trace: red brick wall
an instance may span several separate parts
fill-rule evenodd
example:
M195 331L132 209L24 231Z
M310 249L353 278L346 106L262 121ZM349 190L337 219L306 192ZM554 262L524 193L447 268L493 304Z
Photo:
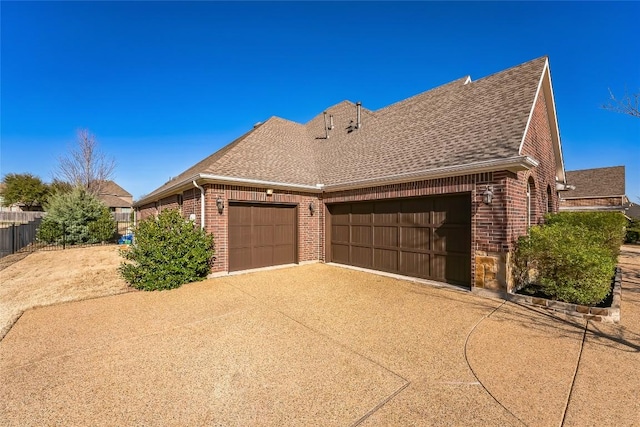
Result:
M618 206L622 206L624 202L622 197L607 197L603 198L595 198L573 199L564 199L560 201L560 206L565 207L599 207Z
M205 184L206 196L205 204L206 208L205 218L206 231L214 235L216 247L216 257L213 268L213 272L228 271L228 207L230 202L258 202L294 204L298 206L297 212L298 230L298 262L315 261L320 259L321 249L320 242L321 226L323 219L321 203L319 196L315 194L275 190L272 195L267 195L265 189L215 184ZM216 205L216 201L219 196L224 202L224 211L219 215ZM315 214L311 215L308 206L313 201L315 208Z
M532 189L531 200L532 205L531 224L538 224L543 222L545 214L548 210L547 188L551 188L551 202L552 212L557 212L559 207L559 198L555 188L556 176L556 163L551 132L551 126L556 124L550 123L544 93L541 89L539 94L524 142L521 154L530 156L539 162L539 166L529 171L523 172L518 172L516 182L512 182L509 186L509 195L513 203L509 213L510 231L509 240L513 241L527 232L526 215L526 199L527 183L530 177L533 178L534 185Z

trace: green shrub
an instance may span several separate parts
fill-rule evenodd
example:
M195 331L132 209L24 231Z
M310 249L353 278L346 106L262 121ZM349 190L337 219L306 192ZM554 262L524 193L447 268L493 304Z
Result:
M545 224L552 225L561 224L579 227L588 230L590 238L595 240L595 242L608 248L614 258L618 258L620 247L624 243L625 233L625 227L627 224L627 220L623 214L619 212L560 212L562 213L550 214L545 218Z
M518 286L525 286L532 283L538 285L545 294L554 299L572 303L588 305L596 304L605 299L610 291L612 277L616 262L609 249L602 246L589 229L562 223L548 225L531 227L528 236L523 236L519 239L514 256L514 275Z
M97 198L81 188L76 188L68 193L58 193L51 196L46 207L47 213L40 226L37 235L38 239L43 242L60 244L64 242L69 245L89 243L97 243L110 240L114 237L115 223L107 207Z
M100 215L95 221L89 223L88 227L89 233L92 239L102 242L106 242L114 240L116 233L116 223L109 209L105 205Z
M137 289L148 290L159 290L176 288L183 284L204 279L210 271L210 262L214 254L214 245L213 236L207 234L199 228L194 227L193 221L186 221L177 210L164 210L156 217L150 217L140 222L134 230L134 244L126 250L122 250L121 254L128 262L123 262L119 269L125 280Z
M625 239L625 243L640 243L640 219L630 219L627 225Z

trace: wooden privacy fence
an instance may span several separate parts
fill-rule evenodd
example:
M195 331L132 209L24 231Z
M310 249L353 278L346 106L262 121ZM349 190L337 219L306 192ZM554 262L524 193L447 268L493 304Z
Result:
M0 258L17 252L35 241L38 227L42 221L42 217L38 217L28 222L21 224L0 224Z
M0 214L0 223L4 222L23 223L27 223L43 217L47 214L44 212L35 211L31 212L27 211L5 212L3 210Z

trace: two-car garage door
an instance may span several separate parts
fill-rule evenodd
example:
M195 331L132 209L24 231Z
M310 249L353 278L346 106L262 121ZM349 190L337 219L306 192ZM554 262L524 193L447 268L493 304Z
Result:
M471 274L471 203L469 194L340 204L329 205L330 221L330 260L333 262L470 286Z

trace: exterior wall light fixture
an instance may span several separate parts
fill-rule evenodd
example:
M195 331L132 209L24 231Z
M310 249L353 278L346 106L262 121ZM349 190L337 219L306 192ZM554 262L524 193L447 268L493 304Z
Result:
M312 200L309 204L308 209L309 207L310 215L313 215L315 211L315 206Z
M489 185L487 185L486 190L482 193L483 199L483 203L489 205L492 203L494 192L493 186Z
M272 195L273 193L273 189L267 189L266 192L267 195Z
M222 214L224 209L224 203L221 197L218 197L216 200L216 206L219 214Z

